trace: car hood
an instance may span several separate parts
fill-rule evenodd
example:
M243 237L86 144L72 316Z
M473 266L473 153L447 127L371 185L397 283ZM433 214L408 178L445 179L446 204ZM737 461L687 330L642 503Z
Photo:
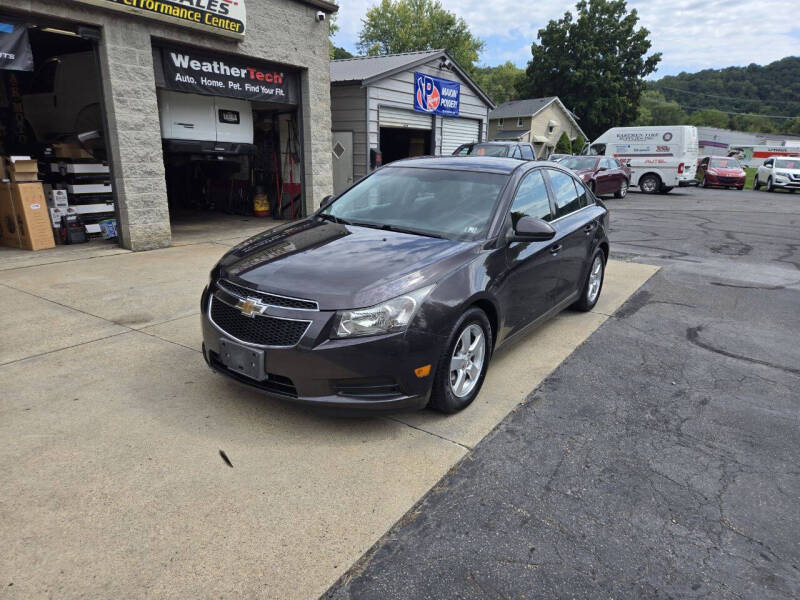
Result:
M219 261L216 275L247 287L276 294L317 301L322 311L370 306L438 281L441 277L474 258L482 247L480 242L462 242L333 223L313 217L265 232L236 246Z
M581 169L579 170L573 170L573 172L582 178L586 176L590 176L594 174L595 173L594 169Z

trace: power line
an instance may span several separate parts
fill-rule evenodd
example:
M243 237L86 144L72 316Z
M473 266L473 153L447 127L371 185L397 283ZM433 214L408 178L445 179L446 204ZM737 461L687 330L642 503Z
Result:
M748 102L758 102L764 104L788 104L793 105L800 104L800 101L765 100L758 98L751 99L738 97L733 97L710 94L698 92L656 84L656 86L652 89L662 89L689 94L709 97L712 98Z
M755 113L748 113L727 111L723 111L715 108L707 107L696 107L684 105L679 105L683 108L694 110L709 110L726 114L733 115L750 116L771 118L778 119L793 119L796 117L788 116L770 115Z

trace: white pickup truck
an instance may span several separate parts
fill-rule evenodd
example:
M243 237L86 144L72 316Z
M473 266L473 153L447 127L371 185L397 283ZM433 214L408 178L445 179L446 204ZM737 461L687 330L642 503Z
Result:
M753 186L755 190L759 190L763 185L767 191L772 192L778 189L786 189L792 192L800 188L800 156L796 157L771 157L765 160L763 164L758 167Z

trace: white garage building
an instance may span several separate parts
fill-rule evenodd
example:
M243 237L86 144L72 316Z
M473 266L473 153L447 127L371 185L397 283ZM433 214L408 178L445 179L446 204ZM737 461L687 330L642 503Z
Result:
M496 106L443 49L428 51L331 61L331 109L332 115L334 192L338 193L370 172L381 159L384 164L406 157L422 155L449 155L461 144L487 140L488 112Z

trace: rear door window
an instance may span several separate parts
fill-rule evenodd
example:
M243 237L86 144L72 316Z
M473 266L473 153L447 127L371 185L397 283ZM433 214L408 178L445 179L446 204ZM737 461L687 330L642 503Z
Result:
M535 170L525 176L516 193L510 209L510 213L514 227L520 218L528 216L548 221L553 219L546 185L541 170Z
M522 158L528 160L532 160L534 159L534 155L531 146L527 145L523 145L522 147L521 145L521 150Z
M548 169L548 176L553 193L556 206L556 219L565 216L582 208L580 199L573 178L565 173L558 171ZM583 206L587 206L585 198Z

